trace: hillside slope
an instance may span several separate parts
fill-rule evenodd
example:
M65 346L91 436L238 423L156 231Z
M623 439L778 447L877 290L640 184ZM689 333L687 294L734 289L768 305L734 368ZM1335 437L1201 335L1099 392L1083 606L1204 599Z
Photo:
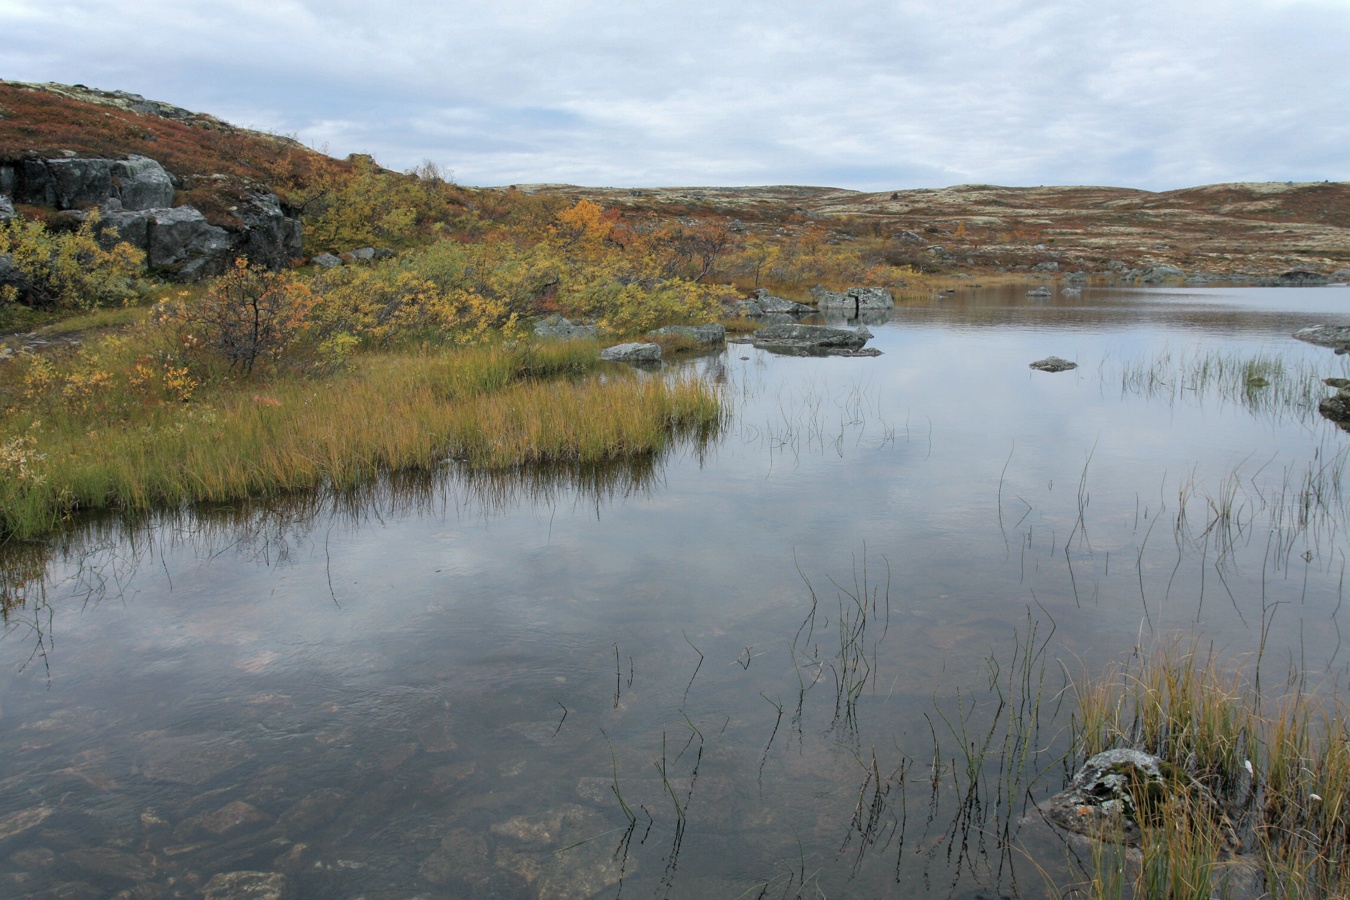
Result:
M1119 271L1171 264L1188 272L1269 274L1290 269L1311 269L1329 273L1350 266L1350 183L1247 183L1204 186L1164 192L1106 187L1006 187L978 185L868 193L835 188L792 186L639 188L600 188L550 184L511 186L523 193L591 200L633 215L665 219L713 217L734 221L740 232L768 237L819 232L824 240L845 241L862 234L894 239L897 256L921 267L947 270L1039 267L1058 270ZM189 203L214 218L226 220L243 184L261 184L278 194L289 209L301 210L318 188L372 169L369 159L334 159L285 137L238 128L216 118L122 92L53 84L39 85L0 81L0 161L37 157L145 155L158 160L174 176L181 203ZM494 189L464 192L484 196Z

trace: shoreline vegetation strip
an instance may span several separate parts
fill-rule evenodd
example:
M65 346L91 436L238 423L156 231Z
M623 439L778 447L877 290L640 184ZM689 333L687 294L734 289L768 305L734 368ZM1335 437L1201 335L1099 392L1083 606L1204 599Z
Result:
M230 382L181 404L161 404L112 415L104 405L50 402L31 414L29 428L3 446L10 475L0 486L0 531L21 539L45 537L78 511L106 509L140 511L201 501L222 502L322 486L349 488L389 471L431 468L453 458L481 468L500 469L539 463L597 463L659 453L676 437L709 433L725 420L725 400L714 386L693 378L648 377L624 371L598 373L594 343L485 347L441 351L362 354L349 371L323 380L285 379L271 383Z

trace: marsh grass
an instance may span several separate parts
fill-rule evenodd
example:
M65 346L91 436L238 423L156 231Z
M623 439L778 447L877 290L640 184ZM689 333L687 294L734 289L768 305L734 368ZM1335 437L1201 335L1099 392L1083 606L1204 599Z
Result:
M1257 416L1279 419L1287 415L1306 422L1316 420L1318 401L1328 394L1323 379L1330 375L1346 375L1347 364L1342 360L1326 365L1275 351L1252 352L1208 350L1177 352L1167 348L1152 356L1124 362L1118 371L1121 396L1133 395L1176 402L1188 397L1200 399L1212 398L1239 406ZM1104 385L1109 381L1108 367L1104 364L1101 371Z
M1304 691L1301 677L1291 679L1288 695L1266 700L1243 671L1221 665L1213 649L1177 640L1073 686L1078 705L1071 729L1080 759L1114 747L1134 747L1159 756L1185 787L1157 799L1139 819L1143 845L1132 874L1135 896L1208 898L1216 891L1223 896L1228 881L1259 872L1271 897L1343 897L1350 889L1350 755L1344 702L1335 694L1324 696ZM1120 896L1119 855L1104 850L1094 855L1089 897Z
M453 458L487 470L553 463L588 465L657 453L676 434L706 435L722 425L725 409L717 390L698 380L652 378L621 372L594 374L597 353L593 344L548 343L363 355L345 372L321 381L293 378L272 382L229 380L199 387L187 403L139 402L145 398L120 396L115 381L86 404L53 401L11 413L5 430L27 441L27 479L7 478L0 486L0 532L22 538L45 535L76 511L102 509L143 510L200 501L221 502L315 487L350 488L388 471L431 468Z

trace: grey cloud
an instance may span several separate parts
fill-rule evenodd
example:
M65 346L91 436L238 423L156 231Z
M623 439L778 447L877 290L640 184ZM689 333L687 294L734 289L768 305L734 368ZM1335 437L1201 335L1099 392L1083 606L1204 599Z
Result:
M1340 61L1350 41L1350 9L1341 3L1262 0L1246 3L1055 0L840 2L635 4L585 0L423 5L401 0L373 4L346 0L172 4L161 1L55 0L41 7L0 4L0 28L13 37L4 78L70 81L128 90L301 137L337 153L373 151L384 164L403 169L431 157L467 183L488 184L551 180L612 184L809 182L878 189L976 181L1014 184L1101 183L1162 189L1223 180L1350 178L1350 69Z

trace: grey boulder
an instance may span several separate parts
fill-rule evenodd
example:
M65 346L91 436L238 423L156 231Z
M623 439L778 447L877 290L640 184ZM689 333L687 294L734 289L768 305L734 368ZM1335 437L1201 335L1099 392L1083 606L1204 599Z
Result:
M648 338L670 337L681 338L702 345L716 345L724 342L726 334L725 327L719 323L711 323L703 325L695 326L679 325L665 326L647 333Z
M792 324L772 324L755 332L752 339L753 345L766 349L809 354L850 355L863 353L863 347L873 334L864 328L852 329L818 325Z
M774 314L806 315L814 311L810 306L773 295L767 289L755 289L753 301L763 313Z
M880 288L853 287L842 293L830 291L819 287L812 289L811 293L817 298L819 310L830 310L843 311L855 315L868 311L890 310L894 308L894 298L888 290Z
M600 351L599 358L606 361L636 363L661 361L661 346L654 343L642 343L630 342L609 347Z
M552 315L544 318L535 323L533 331L536 337L565 340L594 340L598 338L598 331L595 325L576 325L560 315Z

